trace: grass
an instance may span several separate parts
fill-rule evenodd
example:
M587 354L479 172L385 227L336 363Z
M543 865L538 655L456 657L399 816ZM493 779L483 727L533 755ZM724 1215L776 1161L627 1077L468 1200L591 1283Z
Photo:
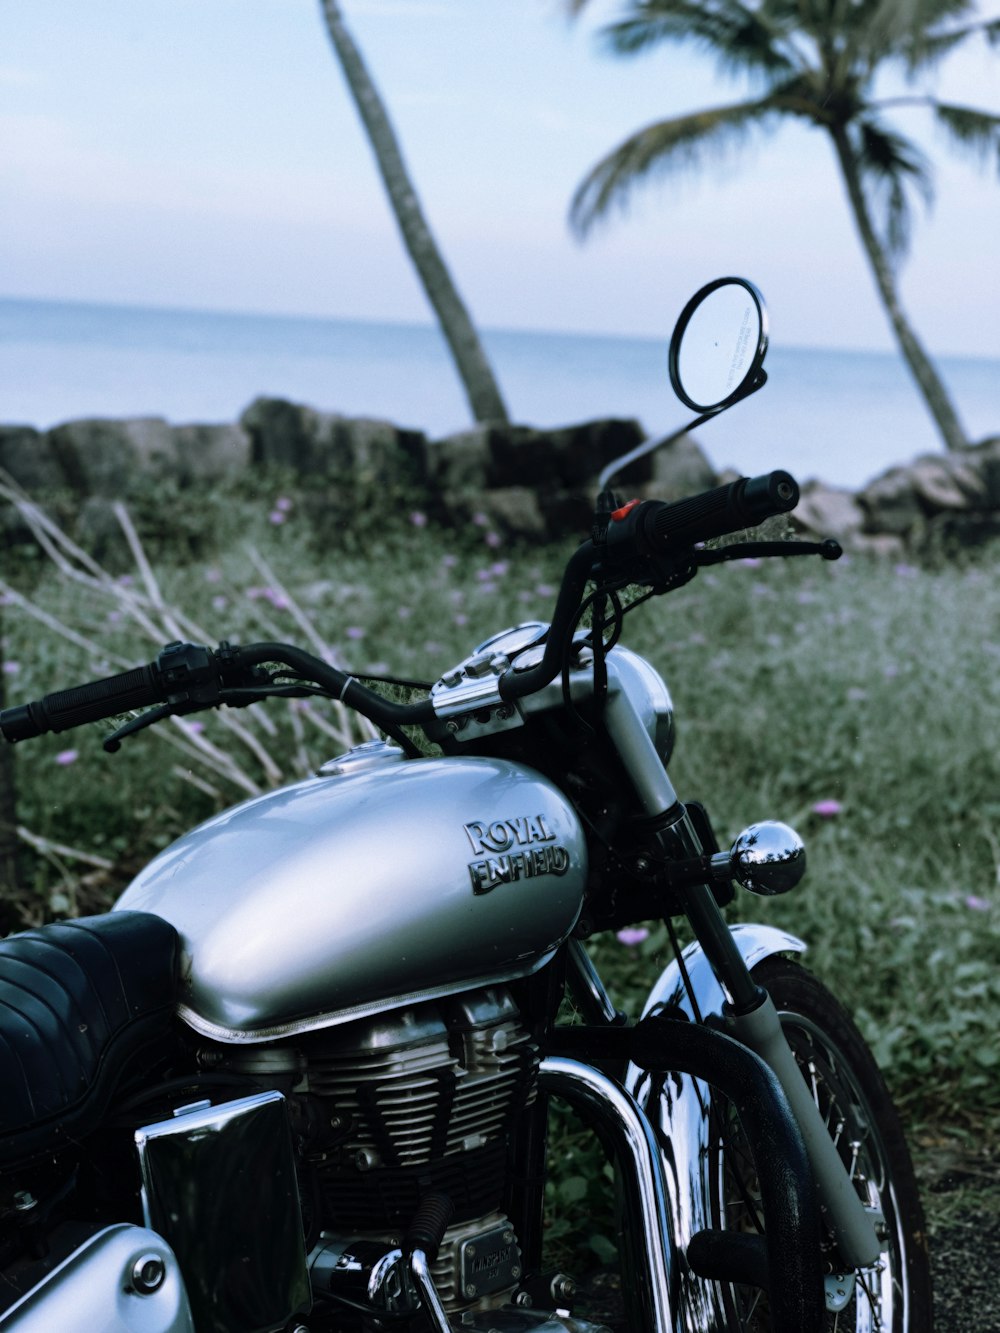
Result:
M723 845L754 819L782 818L806 837L811 870L799 891L777 901L739 897L729 913L778 923L809 941L808 963L851 1007L874 1049L920 1149L999 1136L1000 1016L1000 672L1000 580L995 555L931 569L861 560L743 563L704 573L689 587L638 610L626 622L625 642L651 659L671 686L679 725L672 777L682 797L706 802ZM319 546L294 502L277 511L275 487L264 498L216 501L208 534L186 518L184 559L171 558L168 533L154 537L161 608L180 608L214 638L304 640L306 629L356 671L384 669L429 681L498 627L547 615L570 544L551 550L501 550L485 527L461 538L403 520ZM242 782L207 762L180 729L170 749L162 726L107 757L100 750L101 728L37 741L16 750L20 820L37 842L25 851L22 909L27 920L102 908L141 862L207 812L278 779L294 777L341 748L334 733L283 705L244 721L257 746L226 730L223 715L203 715L203 741L237 755ZM153 656L156 645L122 606L122 593L148 594L140 572L113 576L86 588L25 555L12 565L4 615L8 702L34 697ZM612 938L593 942L594 955L619 1004L636 1010L666 957L662 928L649 922L650 937L633 947ZM568 1129L562 1203L585 1209L592 1166ZM23 613L17 589L92 645L72 644Z

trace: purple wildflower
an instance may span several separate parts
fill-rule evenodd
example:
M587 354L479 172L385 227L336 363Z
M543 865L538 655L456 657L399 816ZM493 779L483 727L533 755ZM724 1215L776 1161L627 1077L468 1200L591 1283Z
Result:
M620 943L629 947L633 947L638 945L645 941L649 936L649 930L644 927L627 927L620 930L615 934Z
M18 673L21 668L19 662L10 660L4 662L3 667L4 673L12 675Z
M276 500L274 506L276 511L287 514L293 506L293 500L286 496L279 496Z
M964 899L964 905L971 910L984 912L990 910L991 905L989 901L977 895L969 894Z
M353 640L359 640L365 636L365 629L358 626L350 626L346 628L345 633L347 638Z
M70 765L76 761L78 757L78 751L74 749L70 749L59 752L55 757L55 762L62 766L66 766Z
M833 798L825 798L815 802L811 808L813 813L822 818L834 818L841 814L843 809L842 803Z
M270 523L277 526L284 524L286 515L278 510L272 510L268 517Z
M428 520L426 514L420 511L414 511L410 513L410 521L413 526L417 528L422 528L426 527Z

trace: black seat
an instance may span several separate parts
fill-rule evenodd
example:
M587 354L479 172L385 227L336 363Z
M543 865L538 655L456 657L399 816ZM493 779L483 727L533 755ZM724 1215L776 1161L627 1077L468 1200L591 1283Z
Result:
M0 940L0 1166L73 1142L97 1127L123 1074L139 1052L153 1052L168 1030L175 1005L179 942L175 928L158 916L136 912L118 912L45 926Z

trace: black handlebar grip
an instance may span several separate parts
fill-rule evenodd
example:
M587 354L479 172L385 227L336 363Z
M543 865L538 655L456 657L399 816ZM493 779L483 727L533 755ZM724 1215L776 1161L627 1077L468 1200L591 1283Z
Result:
M34 737L47 732L58 733L84 724L162 701L164 692L159 682L159 674L153 666L145 665L117 675L47 695L41 700L0 711L0 730L7 741L14 742Z
M755 526L770 517L793 510L799 499L799 486L787 471L777 470L754 478L742 478L704 493L674 503L658 505L647 512L643 526L645 537L654 551L661 552L686 549L699 542Z

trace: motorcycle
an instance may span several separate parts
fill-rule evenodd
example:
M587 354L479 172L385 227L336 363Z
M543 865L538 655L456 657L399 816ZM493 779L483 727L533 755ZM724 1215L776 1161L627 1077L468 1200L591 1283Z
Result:
M282 697L332 697L371 720L383 734L320 766L314 777L245 801L179 838L137 876L109 913L29 930L0 942L0 1325L6 1333L95 1329L137 1333L232 1333L432 1330L436 1333L608 1333L574 1305L574 1278L545 1267L545 1192L549 1103L566 1102L593 1132L613 1166L625 1327L655 1333L928 1332L933 1322L922 1209L902 1131L875 1061L843 1006L796 960L806 944L776 926L726 923L735 883L764 896L793 890L806 870L803 841L782 822L757 822L721 850L704 807L680 799L668 775L675 727L670 693L656 669L620 642L626 615L712 566L738 558L839 557L837 542L743 540L706 546L794 509L799 487L781 470L671 503L621 499L610 483L650 442L604 470L591 533L569 558L549 623L524 623L488 637L413 703L393 702L331 664L287 643L168 644L151 664L2 711L0 730L8 743L116 717L106 749L167 716ZM768 320L760 293L746 279L722 278L699 290L684 309L670 342L670 381L699 426L763 386ZM637 1021L616 1010L584 944L590 935L661 919L675 950ZM688 921L694 939L681 949L677 919ZM577 1018L559 1021L566 994Z

